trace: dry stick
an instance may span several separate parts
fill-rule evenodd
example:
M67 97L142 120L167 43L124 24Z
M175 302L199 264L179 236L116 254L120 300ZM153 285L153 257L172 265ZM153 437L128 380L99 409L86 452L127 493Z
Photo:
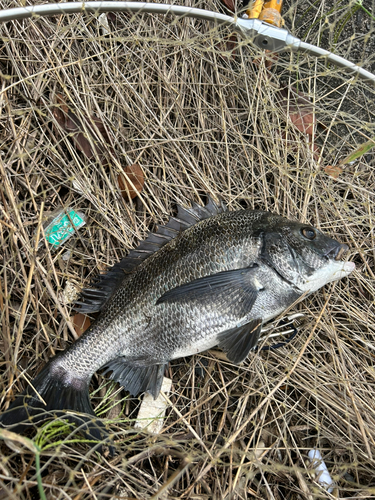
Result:
M27 281L20 314L20 318L16 336L14 351L14 357L16 359L22 338L22 334L26 316L26 310L31 287L31 282L34 275L35 266L35 262L34 258L31 262L29 273ZM39 216L34 248L34 256L38 246L41 228L42 224L42 220L44 209L44 202L42 202Z
M16 220L19 225L20 230L14 225L16 233L21 232L24 239L23 243L25 246L25 242L27 239L25 236L24 228L17 205L16 201L14 197L12 185L11 187L8 177L6 173L5 167L2 161L0 161L0 180L2 177L2 185L4 186L13 211L14 216ZM6 213L6 217L10 223L12 223L9 216Z
M92 485L93 487L98 481L102 479L100 475L95 476L99 469L99 466L98 466L94 468L89 477L85 474L83 468L82 471L81 471L86 484L86 485L82 487L80 493L79 493L72 499L75 500L80 500L83 496L87 495L87 490L89 490L92 495L95 495L92 489Z
M214 460L214 459L205 444L194 429L193 428L188 422L186 419L171 401L166 394L163 393L163 397L165 398L169 405L177 414L182 421L183 421L190 431L200 443L204 448L205 450L212 460Z
M54 291L47 278L48 273L36 257L35 262L37 267L43 279L45 285L48 291L59 311L62 316L65 320L66 324L68 327L74 339L77 340L79 336L77 334L72 323L69 319L69 315L67 311L66 307L61 305Z
M339 353L341 360L341 367L344 373L343 372L345 383L345 387L349 395L352 402L353 406L357 419L360 429L363 440L367 450L368 458L372 460L373 458L370 446L368 440L367 435L362 417L359 411L356 403L356 399L347 373L346 366L345 362L343 358L342 350L338 341L336 330L334 329L335 334L338 347L339 347ZM370 440L372 434L368 433Z
M370 274L373 279L375 279L375 275L371 267L368 262L368 260L364 258L364 252L362 251L360 246L354 235L352 233L346 221L339 211L337 211L339 212L341 221L345 228L347 234L351 235L351 240L355 246L357 251L361 257L363 262L366 267L367 272ZM370 227L373 227L372 223Z
M7 271L5 267L3 283L0 276L0 316L2 324L2 331L4 347L4 356L7 363L9 362L10 347L12 342L11 341L9 314L9 305L8 288ZM0 237L1 247L5 249L5 242L4 235L2 227L0 227Z
M240 481L241 475L241 470L248 453L252 439L249 439L248 444L247 444L243 454L242 455L239 466L238 467L236 475L233 482L233 491L234 491L236 487L238 482ZM273 447L269 447L266 451L265 449L259 459L261 459L267 455L272 448ZM265 414L267 410L263 413ZM263 423L264 425L264 420Z
M260 473L262 477L262 479L268 493L268 499L271 500L276 500L275 497L272 492L269 484L264 474L263 470L260 470Z
M171 475L167 482L156 492L156 494L151 497L150 500L154 500L158 499L158 498L175 484L185 471L188 466L189 466L191 462L186 459L184 461L185 463Z
M66 309L61 306L58 299L51 286L48 282L46 277L48 273L47 272L40 262L38 258L34 258L36 259L30 265L36 265L40 272L43 277L45 284L59 311L65 319L66 322L74 338L77 339L78 337L71 322L68 320L69 316ZM13 224L11 226L1 221L1 222L15 231L18 232L17 228ZM39 236L39 231L43 230L41 224L38 224L38 234ZM25 241L20 238L26 248ZM0 172L2 169L2 165L0 161Z
M48 273L37 257L35 255L35 263L42 277L46 287L49 293L63 318L64 318L67 325L75 341L79 338L79 337L73 326L72 322L70 321L68 312L64 303L63 307L60 302L48 280ZM41 231L46 244L47 253L49 258L56 283L59 284L58 280L54 266L49 245L47 243L46 237L43 226L39 224L38 228L38 232Z
M8 214L3 210L2 210L9 222L14 228L14 232L19 238L23 245L26 250L27 246L26 244L27 238L24 228L17 205L14 195L13 190L8 178L5 168L2 161L0 161L0 178L2 178L2 183L5 188L5 191L8 197L11 206L13 210L14 216L19 226L19 228L13 225ZM11 387L13 383L14 373L10 373L9 386ZM16 366L16 351L13 355L13 361ZM19 341L16 340L16 346L19 345ZM30 272L30 278L32 275ZM12 121L10 122L14 125Z
M38 72L24 77L21 81L17 81L4 88L0 92L0 97L3 92L5 93L18 85L22 82L28 81L38 76L45 75L58 69L67 68L65 67L73 66L78 64L98 57L107 53L108 53L108 50L105 50L99 53L89 56L78 61L74 61L70 63L62 64L60 66L47 69Z
M227 442L217 454L205 468L197 477L195 481L185 493L189 493L194 486L215 464L224 451L236 440L238 436L247 426L258 412L268 401L293 373L300 361L309 343L313 336L321 318L327 306L330 297L328 297L318 318L302 349L289 373L286 374L268 395L263 400L236 432L234 432Z

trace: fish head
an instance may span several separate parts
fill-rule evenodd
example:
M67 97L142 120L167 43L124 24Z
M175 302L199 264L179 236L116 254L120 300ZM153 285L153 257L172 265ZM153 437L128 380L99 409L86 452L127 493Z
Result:
M344 262L340 260L350 247L331 238L312 226L278 217L274 219L273 227L268 226L268 230L264 234L264 242L262 255L271 266L287 281L303 293L316 291L327 283L338 280L350 274L355 268L355 264L351 262Z

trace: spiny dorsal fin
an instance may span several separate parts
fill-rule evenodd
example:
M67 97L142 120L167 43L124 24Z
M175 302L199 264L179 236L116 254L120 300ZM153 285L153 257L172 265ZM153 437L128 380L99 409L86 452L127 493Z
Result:
M182 231L202 220L223 212L227 210L226 206L221 200L218 204L212 199L208 197L208 204L203 207L193 202L191 208L184 208L178 205L178 210L177 217L171 217L166 225L159 226L156 232L152 233L124 258L108 270L105 274L101 274L92 281L89 288L83 289L81 293L80 298L75 304L75 309L84 314L88 314L100 311L104 306L112 295L115 290L121 283L126 275L133 271L139 264L150 256L175 237Z

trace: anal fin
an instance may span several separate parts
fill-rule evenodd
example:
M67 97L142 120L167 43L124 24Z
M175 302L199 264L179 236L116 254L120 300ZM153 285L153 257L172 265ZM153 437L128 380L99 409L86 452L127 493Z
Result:
M219 347L223 349L227 354L228 360L236 364L239 364L245 360L251 350L257 345L261 331L262 321L261 319L255 319L239 327L236 327L221 333L219 336Z
M156 399L160 391L166 365L164 364L144 366L138 366L130 363L123 358L119 357L104 366L105 369L104 373L112 372L110 375L111 378L121 384L131 395L135 396L142 392L148 392Z

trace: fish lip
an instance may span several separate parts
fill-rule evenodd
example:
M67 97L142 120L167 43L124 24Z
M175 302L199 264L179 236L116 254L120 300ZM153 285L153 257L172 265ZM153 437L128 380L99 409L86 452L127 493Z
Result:
M324 256L328 259L333 259L337 261L341 259L343 256L349 249L348 245L344 244L338 244L340 245L336 245L328 251Z

